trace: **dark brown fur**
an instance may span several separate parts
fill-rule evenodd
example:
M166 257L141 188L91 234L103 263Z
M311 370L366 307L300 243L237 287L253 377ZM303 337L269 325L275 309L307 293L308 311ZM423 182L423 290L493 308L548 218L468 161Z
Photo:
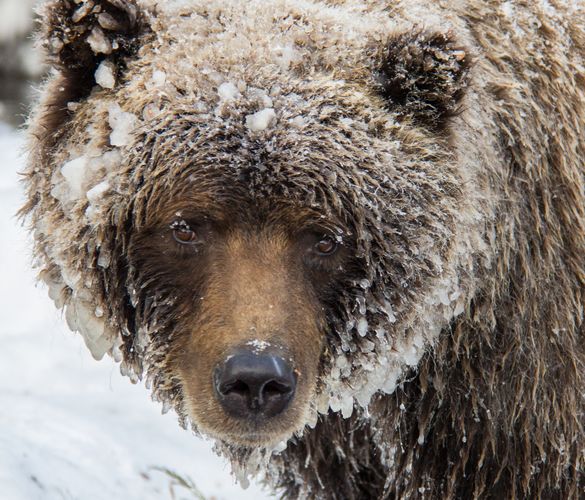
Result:
M338 12L322 4L310 15L287 4L290 16L271 16L279 33L298 30L303 56L282 73L265 66L264 53L256 47L233 62L231 49L218 54L217 66L232 78L235 71L247 85L277 89L273 98L299 94L306 100L283 105L274 128L251 134L245 118L258 110L255 100L242 97L239 107L217 101L217 83L202 70L186 81L176 74L172 89L147 90L145 74L176 47L165 39L168 19L149 18L159 32L141 39L147 49L113 54L123 84L112 91L90 89L69 71L70 55L54 63L61 73L49 84L35 121L27 210L39 228L36 249L51 280L60 281L63 270L86 277L113 331L121 335L124 367L136 379L144 373L152 384L154 397L172 404L182 418L216 437L236 466L249 460L258 447L296 430L307 408L315 404L337 359L367 361L379 325L392 348L414 335L430 289L452 265L466 300L460 314L454 314L417 364L390 395L378 391L366 409L357 404L350 419L332 411L290 439L287 449L269 459L267 478L287 496L333 499L392 498L520 498L565 499L582 497L585 486L585 339L583 314L585 298L584 94L585 15L562 2L551 2L556 18L539 6L516 3L516 16L504 16L502 2L469 0L458 6L412 0L375 6L341 0L329 3L342 10L359 4L375 31L370 41L347 37L336 22ZM296 403L264 434L226 418L211 394L211 371L235 348L251 340L267 340L293 357L304 377ZM110 151L107 111L99 105L113 98L136 117L154 100L162 112L144 121L124 153L98 224L81 224L87 201L64 208L51 195L51 175L77 150L97 137L103 150ZM321 232L343 235L342 251L327 264L305 263L306 238ZM174 217L186 218L204 234L207 245L194 253L173 241L170 226ZM213 12L216 1L198 11L209 41L243 19ZM59 0L46 34L70 24L71 3ZM424 8L451 22L428 27L410 15ZM210 57L206 41L199 41L191 61L203 66L198 50ZM66 113L60 85L79 105ZM289 123L298 114L310 117L297 133ZM76 291L65 285L60 301L67 304ZM355 321L367 319L367 335L359 336ZM389 323L385 302L390 302L399 322ZM469 235L468 260L456 261ZM97 266L102 253L113 257L107 268ZM88 50L80 40L70 57ZM60 230L58 238L42 230L45 226ZM94 56L82 60L93 72ZM367 300L367 310L361 313L358 299ZM357 380L353 366L347 389ZM85 131L89 123L95 127L93 138ZM266 38L252 31L258 45ZM397 22L386 30L386 17ZM256 13L261 23L265 4Z

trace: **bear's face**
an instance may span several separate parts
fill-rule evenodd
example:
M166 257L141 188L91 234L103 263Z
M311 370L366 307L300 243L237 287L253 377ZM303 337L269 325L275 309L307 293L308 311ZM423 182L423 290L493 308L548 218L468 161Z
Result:
M470 235L476 214L461 209L462 174L450 145L449 120L463 94L469 61L448 33L393 27L386 12L375 10L357 18L317 3L300 12L294 2L213 5L197 1L168 12L159 4L149 13L127 0L88 2L82 10L67 0L48 3L46 38L58 71L48 86L36 120L36 160L48 168L30 170L30 198L43 276L59 306L65 306L70 328L81 332L96 358L108 352L121 361L123 371L136 379L145 375L155 398L173 406L185 422L232 445L273 445L333 410L349 416L355 405L365 407L377 391L392 392L406 370L416 365L443 326L464 307L465 291L459 281L460 265L469 268L468 241L459 240L458 226Z
M174 337L168 355L168 367L181 385L185 400L185 410L201 431L225 441L240 444L273 444L289 436L306 421L310 405L315 399L322 355L327 341L328 315L334 314L330 307L337 302L340 283L352 265L352 245L340 223L315 210L283 203L282 199L253 199L242 175L235 177L217 167L213 182L201 192L193 178L190 188L171 194L165 207L158 206L142 228L132 234L129 252L129 266L136 270L135 285L145 297L158 297L162 301L172 299L173 307L164 313L172 318L167 325Z

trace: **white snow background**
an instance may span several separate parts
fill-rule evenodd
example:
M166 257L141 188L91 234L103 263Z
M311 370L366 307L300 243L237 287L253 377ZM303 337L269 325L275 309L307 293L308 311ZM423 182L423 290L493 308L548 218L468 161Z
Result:
M35 273L32 269L31 241L15 215L24 200L17 172L24 168L23 135L0 122L0 500L52 500L56 499L113 500L254 499L271 498L257 484L244 491L233 480L228 465L211 451L212 444L181 429L174 414L161 415L160 405L153 403L143 385L133 385L119 374L119 367L108 357L97 363L83 344L81 336L68 331L61 314L55 310L44 286L35 285ZM194 484L201 494L187 484Z

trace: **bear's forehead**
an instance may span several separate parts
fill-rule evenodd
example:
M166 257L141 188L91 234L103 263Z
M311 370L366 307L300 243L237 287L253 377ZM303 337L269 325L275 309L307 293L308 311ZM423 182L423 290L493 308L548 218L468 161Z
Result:
M301 140L294 133L283 132L280 137L277 130L272 131L275 137L250 137L244 124L241 131L219 141L211 141L196 129L187 131L194 136L192 141L177 131L171 131L169 143L159 142L156 155L148 148L138 153L146 165L144 179L135 179L131 174L132 186L129 195L140 199L143 192L160 200L152 212L162 222L173 219L178 214L192 220L209 218L230 224L235 223L253 224L268 222L277 225L342 225L337 214L349 208L342 198L357 192L356 172L360 171L363 184L358 188L375 190L381 164L374 149L370 155L356 156L358 151L330 151L327 142L321 141L319 137ZM131 170L136 157L129 157L127 167ZM353 206L359 206L359 200L353 200Z
M147 2L141 2L150 8L152 32L146 36L137 57L129 60L113 89L95 89L86 101L76 106L69 140L62 143L56 163L69 167L90 164L83 187L108 186L120 196L108 198L110 205L160 189L169 192L197 192L197 186L203 186L218 199L225 198L257 207L260 201L282 200L323 213L332 210L340 214L346 207L371 207L386 179L403 175L392 171L396 157L407 167L400 124L396 123L373 87L372 67L376 45L388 36L393 24L388 13L354 2L348 7L331 7L318 2L277 1L273 2Z
M214 86L231 77L235 84L254 86L254 79L267 80L286 79L289 72L312 78L314 71L327 73L331 79L353 78L367 62L368 53L381 44L393 27L391 16L380 7L376 9L361 2L352 2L347 5L330 6L322 2L280 0L268 2L260 1L243 2L235 0L212 2L192 0L154 2L153 36L141 52L143 62L149 62L166 72L167 78L180 88L189 90L196 84L200 93L209 85Z

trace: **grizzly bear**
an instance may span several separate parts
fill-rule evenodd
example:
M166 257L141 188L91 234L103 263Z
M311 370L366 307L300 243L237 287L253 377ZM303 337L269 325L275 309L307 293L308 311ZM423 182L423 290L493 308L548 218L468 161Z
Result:
M40 39L53 69L30 121L30 157L26 178L28 202L23 209L31 225L41 277L72 330L80 332L95 358L110 354L133 381L144 379L155 400L176 411L183 426L213 438L242 479L258 473L288 498L359 499L577 498L585 493L585 215L584 170L585 146L585 3L578 1L404 0L374 2L363 0L51 0L43 6Z

